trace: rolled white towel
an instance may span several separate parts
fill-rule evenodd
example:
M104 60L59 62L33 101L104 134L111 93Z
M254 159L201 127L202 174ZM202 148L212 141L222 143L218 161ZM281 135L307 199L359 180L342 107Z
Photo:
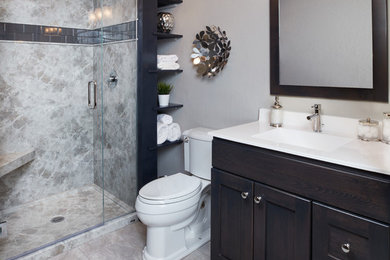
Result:
M168 125L172 123L173 121L173 120L172 116L165 114L158 114L157 117L157 121L164 124Z
M163 62L167 62L174 63L178 61L178 56L176 55L157 55L157 61L158 63Z
M168 137L169 129L168 125L164 124L160 122L157 122L157 144L161 144L165 142L166 141Z
M177 63L158 63L157 65L158 69L163 70L176 70L180 68L180 65Z
M169 130L168 131L168 141L173 142L179 140L181 136L181 130L179 124L175 123L171 123L173 124L168 125Z

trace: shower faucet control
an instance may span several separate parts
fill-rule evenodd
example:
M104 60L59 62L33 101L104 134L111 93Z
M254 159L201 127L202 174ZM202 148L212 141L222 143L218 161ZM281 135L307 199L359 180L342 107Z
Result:
M109 80L109 82L113 83L118 81L117 76L115 75L110 75Z
M117 86L118 80L118 76L115 70L114 70L110 73L109 77L108 81L107 79L108 87L113 88Z

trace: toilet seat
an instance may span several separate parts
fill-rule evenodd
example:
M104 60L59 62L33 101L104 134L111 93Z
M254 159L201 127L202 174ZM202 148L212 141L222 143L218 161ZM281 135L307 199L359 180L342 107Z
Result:
M178 173L176 174L160 178L153 181L144 186L139 192L139 200L146 204L153 205L159 205L175 203L189 199L196 195L200 192L202 187L202 183L200 179L196 177L187 175L182 173Z

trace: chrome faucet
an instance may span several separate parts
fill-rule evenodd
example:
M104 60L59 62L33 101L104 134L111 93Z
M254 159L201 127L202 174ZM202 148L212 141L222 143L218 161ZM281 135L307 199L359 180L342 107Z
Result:
M315 105L311 107L314 108L314 114L307 116L307 120L311 120L313 124L313 131L316 132L321 132L322 130L321 115L320 117L321 109L321 105L319 104L313 104Z

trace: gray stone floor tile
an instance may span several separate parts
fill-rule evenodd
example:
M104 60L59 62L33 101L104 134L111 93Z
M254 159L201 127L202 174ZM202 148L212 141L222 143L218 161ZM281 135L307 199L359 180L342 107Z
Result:
M98 260L142 260L142 251L145 245L146 237L146 227L140 222L136 222L121 229L105 235L99 238L93 240L79 247L68 252L66 252L51 259L54 260L78 260L80 252L87 258L81 258L79 259ZM188 256L183 259L185 260L210 260L210 243L206 243L206 244ZM71 252L77 250L76 254Z

